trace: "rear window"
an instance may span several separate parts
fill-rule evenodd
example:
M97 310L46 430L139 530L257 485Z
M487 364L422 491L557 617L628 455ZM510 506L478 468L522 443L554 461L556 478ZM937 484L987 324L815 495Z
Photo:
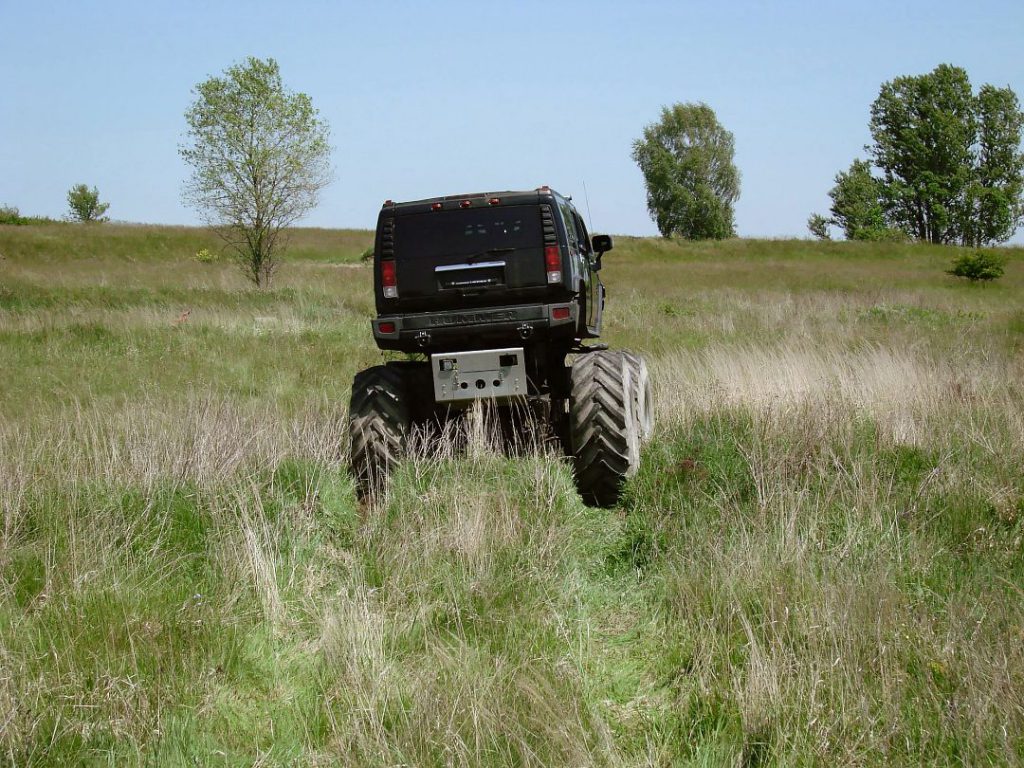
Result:
M468 256L494 249L519 249L543 246L541 219L538 207L534 205L521 205L490 208L476 208L445 210L396 217L394 236L396 258L433 258L453 256Z

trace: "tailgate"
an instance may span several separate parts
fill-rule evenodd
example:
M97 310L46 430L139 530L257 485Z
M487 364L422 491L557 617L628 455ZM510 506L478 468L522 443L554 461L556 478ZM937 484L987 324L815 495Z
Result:
M395 216L393 234L399 298L395 309L427 309L434 306L463 306L499 303L508 297L547 290L541 209L539 205L512 205L508 206L440 210Z

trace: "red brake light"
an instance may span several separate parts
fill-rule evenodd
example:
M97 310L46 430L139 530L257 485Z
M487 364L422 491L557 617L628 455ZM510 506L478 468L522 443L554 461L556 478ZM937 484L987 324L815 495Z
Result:
M567 307L557 307L553 309L552 314L553 319L558 320L564 320L569 319L570 315L570 309Z
M471 201L469 200L463 200L460 204L461 209L462 208L467 208L471 206Z
M500 202L500 198L494 197L489 199L488 203L490 204L488 205L498 205Z
M550 284L560 283L562 279L561 264L561 257L558 245L547 245L544 251L547 276L547 282Z
M559 249L557 245L550 245L545 247L545 258L546 266L548 271L560 270L561 260Z
M442 207L442 203L438 202L431 204L431 210L433 211L440 210Z
M396 328L395 323L390 321L386 321L378 323L378 328L380 333L391 334L395 332Z
M398 295L396 265L394 260L383 260L380 262L381 276L381 283L384 297L389 298L396 298Z

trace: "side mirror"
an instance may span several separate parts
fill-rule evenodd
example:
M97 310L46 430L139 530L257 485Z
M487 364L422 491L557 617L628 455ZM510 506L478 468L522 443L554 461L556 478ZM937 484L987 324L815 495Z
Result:
M610 235L594 235L591 240L592 248L599 256L613 249L613 243Z

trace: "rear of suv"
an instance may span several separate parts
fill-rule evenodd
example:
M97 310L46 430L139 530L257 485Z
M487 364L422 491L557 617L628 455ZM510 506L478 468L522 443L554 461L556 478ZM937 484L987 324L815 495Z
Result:
M613 248L609 235L591 236L570 199L545 186L532 190L455 195L401 203L385 201L378 218L374 252L376 318L371 323L378 348L408 353L412 359L372 367L356 375L350 407L351 464L361 495L369 496L382 486L392 465L402 457L410 433L447 421L478 401L510 414L525 405L574 460L577 486L587 502L606 505L616 502L626 478L636 471L640 442L651 433L650 384L645 362L638 356L583 342L601 335L605 290L599 275L603 255Z
M456 349L469 343L517 341L572 346L576 340L600 336L604 290L598 275L602 252L593 249L611 241L606 237L593 243L571 201L545 186L534 191L486 193L444 197L405 203L386 202L379 215L375 246L375 296L378 316L372 327L379 348L409 352Z

